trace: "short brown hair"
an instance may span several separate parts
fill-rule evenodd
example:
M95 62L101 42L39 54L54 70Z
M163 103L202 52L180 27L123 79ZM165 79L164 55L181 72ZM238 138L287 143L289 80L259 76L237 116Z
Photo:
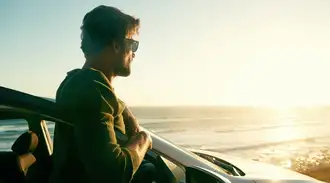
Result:
M81 35L81 48L84 54L87 55L93 54L99 51L107 45L117 40L123 39L127 36L131 35L132 36L138 33L140 25L140 20L129 15L124 13L117 8L103 5L100 5L89 12L85 15L83 19L83 23L81 27L82 32Z

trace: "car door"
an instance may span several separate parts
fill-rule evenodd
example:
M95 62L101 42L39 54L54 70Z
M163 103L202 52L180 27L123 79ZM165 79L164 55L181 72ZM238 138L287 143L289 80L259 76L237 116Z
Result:
M10 89L2 87L0 87L0 120L2 129L0 138L9 140L7 144L2 144L3 151L11 151L10 147L19 135L27 131L31 131L35 133L38 137L38 145L36 149L33 154L37 160L29 169L26 176L31 182L39 183L37 182L46 182L51 171L52 164L51 162L52 144L50 140L48 130L42 114L50 114L53 110L51 109L53 105L47 105L50 104L47 100L24 93Z

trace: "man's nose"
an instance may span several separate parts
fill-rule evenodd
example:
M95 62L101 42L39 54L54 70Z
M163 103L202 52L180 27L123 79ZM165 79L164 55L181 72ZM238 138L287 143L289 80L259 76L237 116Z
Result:
M132 58L135 58L135 53L133 53L132 56Z

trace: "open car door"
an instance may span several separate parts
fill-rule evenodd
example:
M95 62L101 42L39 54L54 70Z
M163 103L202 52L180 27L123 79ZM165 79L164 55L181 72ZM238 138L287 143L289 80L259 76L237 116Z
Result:
M52 163L51 159L52 149L52 144L46 123L43 119L47 119L47 116L58 116L55 103L38 97L3 87L0 87L0 120L4 121L20 119L24 119L28 124L28 130L19 136L12 146L10 151L4 151L0 152L0 180L4 182L30 182L43 183L48 181L48 178L51 171Z
M26 135L26 133L32 133L39 138L37 138L38 143L36 148L33 153L34 162L28 167L30 171L23 170L22 163L27 164L26 162L18 163L22 158L20 153L14 152L12 146L12 151L8 152L0 152L0 164L2 165L0 169L0 180L5 179L5 182L21 182L22 179L33 180L28 182L47 182L52 166L51 156L53 151L51 138L45 120L63 123L72 126L72 124L64 121L57 108L55 102L50 99L46 99L4 87L0 87L0 120L8 120L23 119L27 121L28 125L28 131L21 135L19 142L24 144L19 144L19 147L28 146L30 135ZM125 141L129 138L117 131L116 133L117 138L122 141ZM11 179L10 177L20 177L16 178ZM6 160L10 159L10 161ZM1 178L6 177L8 178Z

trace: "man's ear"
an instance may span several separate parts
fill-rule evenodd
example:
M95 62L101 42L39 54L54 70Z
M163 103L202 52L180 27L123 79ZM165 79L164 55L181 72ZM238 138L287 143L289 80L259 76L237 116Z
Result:
M121 49L121 45L119 44L117 43L119 42L114 41L112 45L112 46L114 53L119 53Z

